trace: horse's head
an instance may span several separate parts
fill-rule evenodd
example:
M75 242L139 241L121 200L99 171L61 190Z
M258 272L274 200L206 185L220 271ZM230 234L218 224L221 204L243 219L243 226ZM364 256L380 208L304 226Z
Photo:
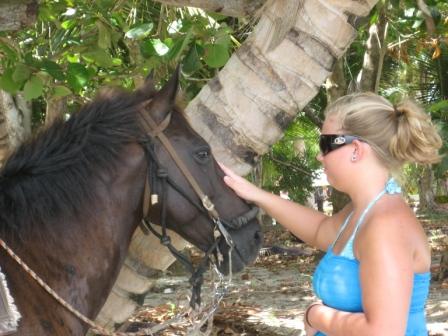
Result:
M149 209L149 219L154 223L159 224L165 220L167 228L178 233L184 238L205 252L210 250L215 243L215 239L219 239L217 250L211 253L224 257L218 263L218 268L225 273L229 273L229 240L234 244L231 256L232 271L236 272L242 270L246 264L253 262L257 255L262 241L260 226L253 211L248 204L237 196L223 181L224 174L215 160L206 141L191 128L183 113L175 104L175 100L178 87L178 70L168 83L156 94L147 82L146 89L150 98L143 106L143 114L150 117L152 125L148 125L151 130L149 153L149 163L153 176L149 181L151 192L159 194L159 201ZM156 173L163 169L167 177L166 187L163 186L163 180ZM204 205L203 196L207 196L212 203ZM229 233L231 240L222 236ZM210 210L210 205L214 205L214 210ZM165 212L167 219L161 218ZM165 188L165 197L162 196ZM165 206L165 211L161 209Z

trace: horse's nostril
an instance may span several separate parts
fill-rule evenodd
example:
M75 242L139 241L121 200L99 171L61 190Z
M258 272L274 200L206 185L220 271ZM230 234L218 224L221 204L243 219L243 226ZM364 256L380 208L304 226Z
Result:
M263 237L263 235L261 231L256 231L254 235L254 239L258 242L261 242Z

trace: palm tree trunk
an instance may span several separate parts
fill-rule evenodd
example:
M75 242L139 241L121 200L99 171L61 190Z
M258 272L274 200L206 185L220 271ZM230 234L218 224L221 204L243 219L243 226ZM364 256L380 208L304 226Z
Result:
M265 153L282 135L284 130L297 114L317 93L320 86L330 74L337 59L341 57L355 37L356 31L348 22L348 15L366 15L377 1L373 0L361 2L355 1L332 1L294 0L290 1L269 1L252 35L231 58L223 69L208 83L188 106L186 110L193 126L212 146L215 156L241 174L247 174L259 156ZM285 23L293 22L287 30L281 25Z
M28 26L34 23L36 19L38 10L38 0L2 0L0 3L0 31L9 31L18 30L26 26Z
M31 107L25 101L21 95L12 96L12 95L4 91L0 90L0 165L5 159L11 150L17 146L27 137L31 134Z

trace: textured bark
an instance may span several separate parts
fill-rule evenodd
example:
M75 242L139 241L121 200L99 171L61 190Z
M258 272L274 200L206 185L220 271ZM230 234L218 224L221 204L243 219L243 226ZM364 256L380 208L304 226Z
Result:
M52 123L55 119L62 116L66 113L67 113L67 99L65 98L55 98L57 99L53 99L47 100L47 104L45 118L45 124L48 125Z
M31 108L20 95L14 97L5 91L0 90L0 163L4 161L10 151L18 145L27 137L31 134Z
M425 20L425 24L427 29L428 35L431 36L435 35L436 31L436 26L433 18L432 17L430 10L426 3L422 0L417 0L417 2L418 6L422 13Z
M36 20L37 15L38 11L38 0L0 0L0 31L7 31L18 30L22 28L33 24Z
M433 190L434 174L432 170L431 166L425 166L422 171L419 181L419 209L424 211L431 210L436 208L435 195Z
M207 11L219 13L228 16L236 17L240 17L254 14L258 10L259 10L266 1L267 0L154 0L164 4L181 7L187 6L201 8Z
M336 63L334 67L333 72L327 80L325 85L327 94L327 105L333 102L340 97L347 93L347 83L344 72L344 59L340 58Z
M377 93L379 88L379 79L380 81L382 71L384 58L387 48L385 41L387 33L388 22L384 10L384 6L380 11L378 23L371 25L369 29L369 37L366 44L366 51L364 55L363 65L362 69L358 75L356 82L356 91L369 91Z
M201 91L186 109L193 126L212 146L215 156L241 174L247 174L259 155L264 154L282 136L283 132L296 115L317 93L319 88L330 74L337 59L341 57L355 37L356 31L348 22L348 16L353 14L366 15L376 2L295 0L278 2L274 1L268 3L253 34L231 58L227 64ZM276 28L280 22L289 22L291 17L295 17L292 26L285 32ZM283 33L285 38L279 40Z

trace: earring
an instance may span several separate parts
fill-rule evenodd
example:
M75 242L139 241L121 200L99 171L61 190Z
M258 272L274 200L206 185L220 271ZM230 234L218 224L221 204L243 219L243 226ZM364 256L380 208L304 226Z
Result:
M354 162L357 160L356 152L354 152L351 157L351 161Z

